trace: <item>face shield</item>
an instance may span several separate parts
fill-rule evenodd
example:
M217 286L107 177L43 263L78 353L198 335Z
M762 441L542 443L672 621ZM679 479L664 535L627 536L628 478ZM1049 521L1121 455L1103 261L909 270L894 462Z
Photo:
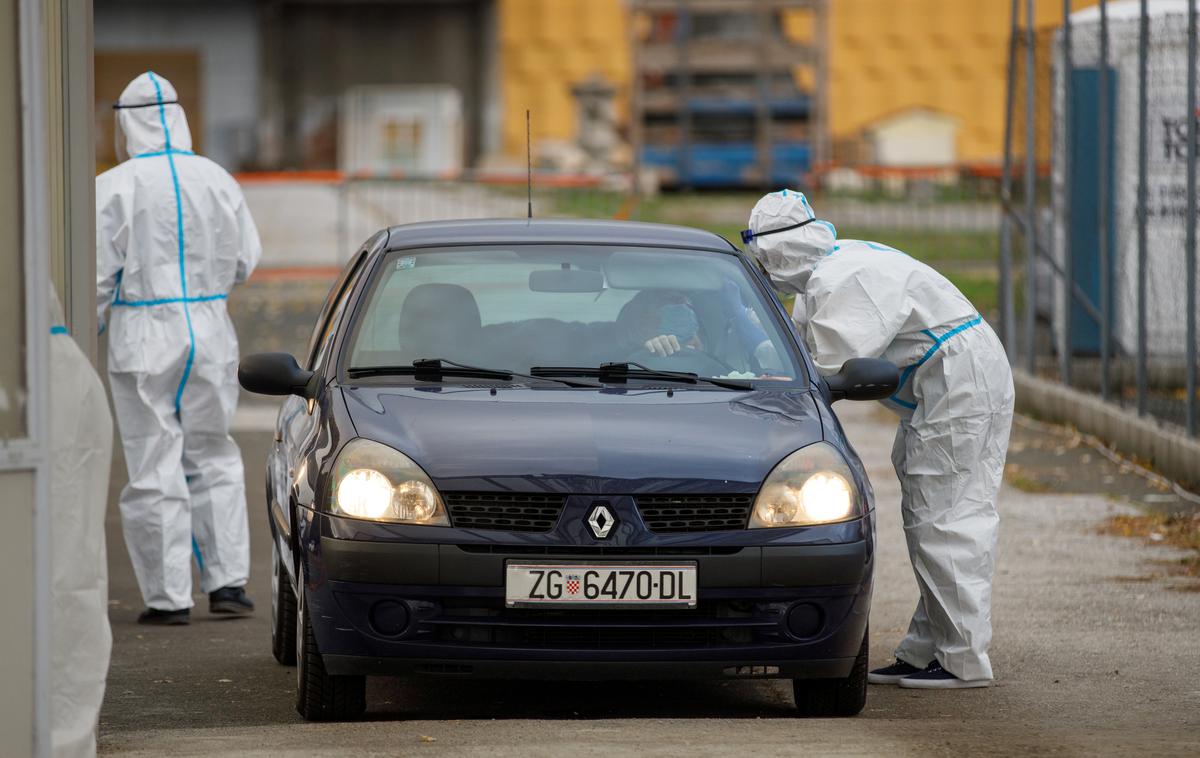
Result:
M114 111L113 148L118 163L123 162L129 159L127 148L127 142L125 132L122 126L122 120L120 111Z

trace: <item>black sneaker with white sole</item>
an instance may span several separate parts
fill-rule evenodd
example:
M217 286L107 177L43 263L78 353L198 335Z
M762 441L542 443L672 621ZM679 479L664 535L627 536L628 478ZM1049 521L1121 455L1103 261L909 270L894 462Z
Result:
M225 587L210 593L210 613L234 616L245 616L251 614L254 610L254 604L246 595L244 588L240 587Z
M868 675L868 683L873 684L897 685L901 679L922 672L923 669L914 666L898 659L891 665L871 670Z
M947 689L984 688L990 686L992 680L963 680L943 668L939 662L935 660L925 670L903 678L899 682L899 686L903 688L928 689Z

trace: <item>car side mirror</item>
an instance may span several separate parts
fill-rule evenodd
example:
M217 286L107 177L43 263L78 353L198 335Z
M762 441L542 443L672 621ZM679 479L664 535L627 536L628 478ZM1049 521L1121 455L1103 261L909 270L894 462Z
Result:
M881 400L890 397L899 388L899 370L896 365L886 360L871 358L855 358L845 362L837 374L827 377L826 381L833 401L842 399L857 400Z
M290 353L274 352L253 354L241 360L238 370L238 380L242 387L248 391L259 394L277 396L295 395L308 399L315 398L317 389L314 372L301 369L294 357Z

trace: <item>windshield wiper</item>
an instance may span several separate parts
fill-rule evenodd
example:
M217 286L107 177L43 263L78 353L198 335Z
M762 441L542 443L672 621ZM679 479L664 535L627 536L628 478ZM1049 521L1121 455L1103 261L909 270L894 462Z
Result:
M734 390L750 390L755 387L749 382L739 380L708 377L702 377L695 373L670 371L653 369L636 362L608 362L596 367L570 367L564 366L534 367L529 370L532 375L542 377L585 376L598 378L603 382L622 382L630 378L672 381L692 384L703 383Z
M410 365L394 365L355 367L347 368L347 375L352 378L375 376L413 375L419 379L435 381L445 376L451 376L509 381L519 378L556 382L570 387L600 389L602 385L594 383L530 374L525 374L505 369L495 369L478 367L438 358L414 360Z

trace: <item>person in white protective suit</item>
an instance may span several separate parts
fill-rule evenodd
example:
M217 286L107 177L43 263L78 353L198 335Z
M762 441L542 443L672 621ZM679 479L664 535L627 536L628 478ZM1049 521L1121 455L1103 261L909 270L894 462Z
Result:
M52 582L51 594L52 662L51 687L51 739L53 754L59 758L95 755L97 726L111 651L111 634L108 619L107 569L104 526L112 451L112 419L100 377L66 330L59 301L52 290L49 347L49 421Z
M901 387L884 403L901 416L892 458L902 489L901 507L906 540L920 595L907 634L895 651L896 664L869 673L869 682L917 688L987 687L993 677L988 651L991 635L991 596L998 531L997 495L1001 483L1013 412L1014 394L1011 370L1002 344L968 300L942 275L898 250L873 242L837 239L834 225L818 219L802 193L786 190L765 195L753 208L743 239L779 291L796 295L794 316L820 373L835 374L847 360L857 357L884 358L901 367Z
M249 548L243 467L240 450L228 432L238 397L236 374L239 344L225 305L231 289L250 275L262 254L257 231L237 182L215 163L192 153L189 126L171 83L149 71L132 80L115 105L119 138L129 158L97 178L97 255L98 307L103 330L105 310L112 306L108 334L108 372L130 480L119 497L125 538L146 607L138 623L185 624L193 604L190 562L194 553L212 613L245 614L254 609L244 590L249 571Z

